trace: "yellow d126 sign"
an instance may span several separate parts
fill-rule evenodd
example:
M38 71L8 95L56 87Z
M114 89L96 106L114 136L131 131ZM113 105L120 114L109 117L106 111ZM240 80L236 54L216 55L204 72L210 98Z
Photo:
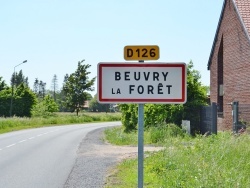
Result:
M124 59L127 60L158 60L159 58L159 47L156 45L146 45L144 46L125 46L124 49Z

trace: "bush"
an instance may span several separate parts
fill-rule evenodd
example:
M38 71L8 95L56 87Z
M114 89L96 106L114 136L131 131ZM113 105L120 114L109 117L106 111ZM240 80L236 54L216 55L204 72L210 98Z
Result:
M138 119L138 105L136 104L120 104L119 107L122 113L122 117L121 119L123 127L124 125L125 131L125 132L129 132L135 130L136 130Z
M59 110L58 106L54 101L49 95L46 95L44 99L40 102L38 103L32 108L31 113L33 117L45 117L52 116L56 115L53 113L56 112Z
M166 105L162 104L145 104L144 109L144 126L147 127L152 127L156 126L161 125L165 122L167 110Z

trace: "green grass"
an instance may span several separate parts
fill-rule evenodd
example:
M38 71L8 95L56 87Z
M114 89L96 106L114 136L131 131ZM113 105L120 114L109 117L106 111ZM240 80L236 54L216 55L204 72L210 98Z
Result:
M250 187L250 149L249 145L250 141L250 136L247 134L235 136L228 132L220 132L219 134L206 137L201 136L193 137L184 136L168 135L168 139L161 139L161 145L164 145L166 149L162 151L149 155L144 161L144 187L149 188L195 188L197 187L212 188L216 187L225 188L233 187L238 188L245 188ZM130 159L122 162L116 168L116 173L107 180L108 183L106 187L114 187L118 188L133 187L137 187L137 159ZM152 133L147 133L144 135L152 135Z
M107 139L111 144L120 145L136 145L137 143L137 132L135 131L130 132L130 134L125 134L122 127L115 127L113 128L106 129L104 132L105 132L106 141Z
M172 124L168 124L170 125L163 125L160 127L152 127L145 131L144 132L144 144L157 145L162 145L166 143L169 139L174 139L177 137L183 137L187 136L182 132L182 130L176 126ZM107 129L105 130L105 134L106 140L108 140L111 144L120 145L137 145L138 141L138 134L136 130L132 131L129 134L125 133L123 127L114 127L116 128Z
M121 117L121 113L80 113L78 117L77 115L73 113L57 113L56 115L47 117L45 118L40 117L24 118L15 117L11 118L0 118L0 133L4 133L23 129L34 128L46 126L58 125L73 124L77 124L90 122L94 122L115 121L120 121Z

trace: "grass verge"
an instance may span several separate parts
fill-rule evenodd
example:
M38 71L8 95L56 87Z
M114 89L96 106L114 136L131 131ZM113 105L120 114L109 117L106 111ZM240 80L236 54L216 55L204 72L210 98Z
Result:
M250 187L250 164L249 160L250 154L250 149L249 145L250 141L250 136L246 134L235 136L228 132L221 132L216 135L214 135L207 137L200 136L190 137L183 135L179 136L172 134L164 135L165 138L159 137L158 142L165 146L165 150L152 154L145 158L144 163L144 187L149 188L155 188L159 187L166 188L180 188L201 187L212 188L216 187L225 188L232 187L243 188ZM137 159L131 159L121 162L116 168L116 173L107 179L107 183L106 188L117 187L115 188L137 187ZM152 137L158 130L147 130L145 135L149 135L145 142L152 142ZM126 137L133 140L135 139L129 137L136 134L134 133L129 136L121 135L119 128L115 128L119 133L119 137Z
M0 133L4 133L23 129L34 128L46 126L58 125L73 124L77 124L91 122L95 122L116 121L120 121L121 117L121 113L80 113L78 117L74 114L70 113L58 113L54 116L50 116L45 118L40 117L24 118L15 117L11 118L0 118Z

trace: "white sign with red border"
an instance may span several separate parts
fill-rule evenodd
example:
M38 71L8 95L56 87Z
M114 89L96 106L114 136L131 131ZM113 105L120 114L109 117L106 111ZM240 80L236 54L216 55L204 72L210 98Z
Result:
M186 82L186 75L187 75L185 63L106 63L102 62L98 64L98 101L101 103L155 103L178 104L182 104L186 102L187 91Z

